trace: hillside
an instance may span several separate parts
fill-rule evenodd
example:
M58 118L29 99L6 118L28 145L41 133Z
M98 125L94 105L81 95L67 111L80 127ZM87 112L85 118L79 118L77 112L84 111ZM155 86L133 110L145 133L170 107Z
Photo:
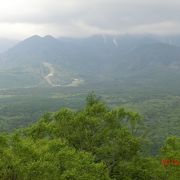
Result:
M18 42L18 40L9 39L5 38L0 38L0 53L4 53L5 52L9 49L15 46Z
M56 180L60 179L65 180L71 179L78 180L86 180L90 179L97 180L108 180L112 179L117 180L123 179L154 180L159 180L168 179L177 180L179 176L179 168L180 163L178 159L180 158L178 149L180 144L180 139L173 137L169 138L166 143L162 148L161 153L156 157L152 157L148 154L146 149L148 142L144 133L144 130L140 123L141 119L138 113L128 111L123 108L110 109L93 94L88 94L87 101L85 107L81 110L77 112L66 108L53 113L47 113L36 123L31 126L24 129L20 129L12 134L0 135L0 154L0 179L15 179L19 180L26 179L38 180L39 179Z
M56 39L51 36L39 37L41 36L33 36L21 42L1 55L0 80L0 131L13 131L20 127L25 127L34 122L43 115L46 111L56 111L60 107L67 107L79 110L84 105L83 100L89 91L93 90L102 96L105 101L112 107L117 106L124 106L131 110L139 112L143 117L147 130L147 134L152 144L150 149L152 154L157 154L165 140L168 136L173 135L180 136L179 126L180 106L179 100L180 96L180 85L179 81L180 77L179 68L180 53L178 44L169 44L168 41L153 37L111 36L101 36L100 35L87 38L64 38Z
M32 87L36 86L40 87L47 86L67 86L80 85L84 82L88 83L93 82L110 82L115 80L118 81L138 81L144 83L147 81L155 79L156 83L166 80L166 77L179 79L179 73L178 69L180 62L180 47L163 43L157 39L149 38L101 36L94 36L89 38L79 39L56 39L51 36L39 37L41 36L33 36L21 42L1 55L0 82L1 88L5 88Z

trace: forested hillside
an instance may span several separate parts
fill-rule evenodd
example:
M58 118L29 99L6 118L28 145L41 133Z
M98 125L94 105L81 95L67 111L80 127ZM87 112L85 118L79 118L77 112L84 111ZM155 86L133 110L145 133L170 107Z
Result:
M165 179L177 179L178 167L173 164L179 157L179 147L180 125L179 121L180 113L179 91L180 47L177 38L170 37L171 43L166 38L143 36L105 36L97 35L87 38L63 38L57 39L51 36L33 36L24 40L0 55L0 131L6 133L12 133L1 137L4 143L2 151L4 159L2 163L8 161L11 168L2 164L2 171L6 174L10 173L9 178L27 179L32 176L32 171L39 178L47 176L50 180L57 177L73 179L69 174L78 174L77 179L98 179L102 178L129 179ZM50 152L49 146L58 142L70 152L74 152L72 159L77 158L77 165L74 161L71 171L68 166L61 165L63 170L59 172L58 165L59 161L56 152ZM86 106L83 100L92 89L101 96L107 104L97 101ZM22 146L34 155L29 157L17 155ZM87 171L80 177L80 168L88 169L92 162L92 171ZM170 161L172 166L162 166L160 161L164 159ZM57 112L60 107L61 111L43 116L44 112ZM14 132L17 128L26 128L15 133ZM81 166L74 172L74 166ZM14 150L18 140L18 150ZM103 176L99 176L98 171L102 171ZM72 161L66 158L68 165ZM86 162L80 160L82 155ZM50 169L53 173L43 170ZM121 107L118 111L115 107ZM67 151L62 148L63 153ZM47 158L42 155L47 154Z
M17 130L16 132L7 134L1 134L0 139L0 178L4 180L33 180L37 179L50 180L67 180L71 179L78 180L108 180L112 179L117 180L177 180L180 176L180 151L180 139L176 137L169 137L164 145L162 146L161 151L156 157L151 157L147 149L148 140L144 129L141 116L135 112L129 111L123 108L110 108L100 99L94 93L90 93L87 97L86 105L81 110L76 111L68 108L63 108L56 112L52 113L47 113L36 123L26 128Z
M35 122L38 119L47 111L55 111L60 107L66 107L78 110L84 106L83 100L89 91L93 90L102 96L110 107L121 106L140 113L143 117L146 128L147 135L151 140L152 144L151 149L151 154L157 154L167 137L171 135L180 136L180 125L179 121L180 113L180 105L179 101L180 97L180 70L180 51L179 36L164 36L136 35L96 35L85 38L55 38L49 35L43 37L35 35L19 42L8 50L0 54L0 131L12 131L20 127L24 127Z
M150 0L92 0L88 1L78 0L3 0L0 5L0 180L180 180L180 18L180 0Z

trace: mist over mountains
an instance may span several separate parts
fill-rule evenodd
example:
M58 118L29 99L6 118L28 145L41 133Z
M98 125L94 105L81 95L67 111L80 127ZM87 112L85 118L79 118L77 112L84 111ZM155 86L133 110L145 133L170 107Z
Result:
M178 81L180 74L179 70L180 66L180 36L165 37L128 35L124 36L106 36L98 35L86 38L59 38L57 39L49 35L44 37L42 37L35 35L18 43L0 55L0 88L11 88L40 86L44 87L69 86L79 86L90 83L113 82L115 81L121 83L133 83L141 85L149 83L170 83Z
M0 53L2 53L6 51L16 45L18 42L17 40L13 40L4 38L0 38Z

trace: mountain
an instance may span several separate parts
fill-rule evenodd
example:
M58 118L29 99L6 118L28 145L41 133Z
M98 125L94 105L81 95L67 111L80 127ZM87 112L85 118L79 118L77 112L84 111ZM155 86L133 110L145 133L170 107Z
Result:
M7 51L7 52L3 54L4 61L6 66L8 65L13 67L30 63L33 64L38 64L43 61L44 61L49 58L49 59L53 60L53 58L59 58L55 56L61 54L59 53L60 49L59 47L58 40L57 40L51 36L46 36L42 38L42 37L35 35L19 43L15 46Z
M66 62L63 58L63 55L59 41L51 36L42 37L35 35L19 43L15 46L6 52L2 54L1 58L1 62L0 73L1 73L0 82L2 88L19 87L45 86L60 86L65 84L68 85L75 85L72 83L77 83L77 76L71 72L67 70L65 66Z
M124 81L129 81L130 83L134 82L139 85L147 85L156 86L163 85L165 88L169 83L169 87L174 86L178 83L179 85L180 71L180 47L163 43L151 43L153 44L141 45L137 47L126 55L125 55L121 61L114 70L115 73L112 75L115 77L124 77Z
M108 36L98 35L86 38L61 38L57 39L49 35L44 37L42 37L35 35L20 42L1 55L0 60L0 88L43 86L50 86L54 87L59 86L78 86L85 83L99 82L109 82L113 81L122 82L135 82L140 83L164 81L168 79L172 79L176 76L177 80L180 76L179 72L180 62L180 47L178 47L178 43L171 44L167 42L165 38L149 36L132 36L128 35L124 36Z
M13 47L14 45L18 43L18 41L16 40L7 39L3 38L0 38L0 53L2 53Z

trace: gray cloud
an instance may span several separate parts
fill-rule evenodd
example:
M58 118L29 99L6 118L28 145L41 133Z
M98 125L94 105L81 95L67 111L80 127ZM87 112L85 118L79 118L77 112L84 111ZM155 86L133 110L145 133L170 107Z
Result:
M180 3L178 0L126 0L91 0L89 1L81 0L14 0L2 0L0 8L0 32L1 36L8 37L20 38L32 35L33 34L41 34L39 35L51 34L57 36L86 36L99 33L108 34L137 33L171 34L180 32L180 13L179 9Z

